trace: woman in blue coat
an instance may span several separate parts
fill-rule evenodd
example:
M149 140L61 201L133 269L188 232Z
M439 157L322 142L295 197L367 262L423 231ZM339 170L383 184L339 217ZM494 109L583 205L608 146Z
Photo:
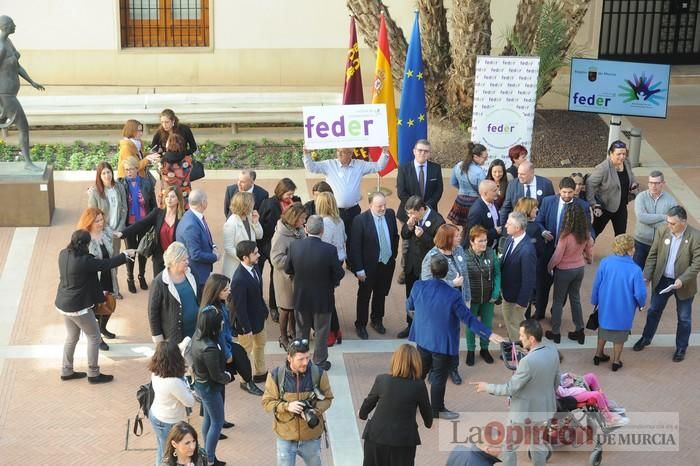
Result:
M593 361L595 365L609 361L611 357L604 353L604 348L608 340L613 342L613 355L612 370L616 371L623 366L620 356L632 326L636 309L642 310L646 301L646 288L641 270L633 261L632 257L634 253L634 238L627 234L621 234L614 238L612 246L613 255L607 257L602 260L597 271L593 285L591 302L594 306L598 306L599 324L597 350Z

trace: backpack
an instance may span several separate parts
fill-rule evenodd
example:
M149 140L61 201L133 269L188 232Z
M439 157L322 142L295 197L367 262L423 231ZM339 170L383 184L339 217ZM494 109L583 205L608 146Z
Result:
M139 386L136 393L136 398L139 406L134 421L133 433L137 436L141 436L143 432L143 418L148 418L150 409L154 399L154 391L151 382ZM143 416L139 415L142 411Z
M277 383L279 394L279 398L282 398L285 392L284 387L284 382L286 374L286 366L282 366L277 368L274 375ZM315 364L311 363L310 365L313 388L317 389L319 386L321 375L321 369Z

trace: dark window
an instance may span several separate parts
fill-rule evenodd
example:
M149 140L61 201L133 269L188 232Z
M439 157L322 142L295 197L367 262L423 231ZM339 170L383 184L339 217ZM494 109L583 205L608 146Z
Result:
M209 43L209 0L120 0L120 12L121 44L123 48L146 47L207 47Z

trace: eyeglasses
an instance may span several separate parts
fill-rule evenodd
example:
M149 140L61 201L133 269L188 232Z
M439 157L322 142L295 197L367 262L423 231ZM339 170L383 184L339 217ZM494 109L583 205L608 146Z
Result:
M650 181L649 180L648 185L659 185L663 184L663 181L656 182Z
M581 173L571 173L570 177L579 177L583 178L583 174Z

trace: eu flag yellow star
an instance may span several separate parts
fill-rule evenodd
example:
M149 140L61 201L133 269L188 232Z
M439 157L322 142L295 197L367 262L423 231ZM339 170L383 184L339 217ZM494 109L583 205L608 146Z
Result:
M423 74L424 73L420 72L416 75L417 79L422 80L423 78Z
M411 127L414 125L414 121L413 119L409 119L408 122L408 126Z
M402 124L402 120L400 119L398 119L397 124L397 126L401 126Z
M421 122L425 121L425 115L423 114L419 114L418 118L419 122Z
M406 73L406 75L408 78L413 77L413 70L411 70L409 69Z

